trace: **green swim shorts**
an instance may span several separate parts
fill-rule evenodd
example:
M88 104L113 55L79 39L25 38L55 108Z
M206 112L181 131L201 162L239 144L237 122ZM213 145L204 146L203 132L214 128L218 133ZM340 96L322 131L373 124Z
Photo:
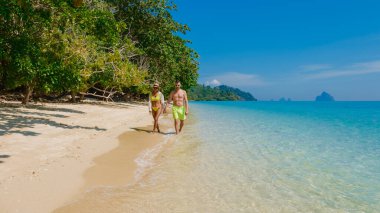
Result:
M177 120L179 119L180 120L184 120L186 119L185 108L184 106L177 106L173 105L172 108L173 118Z

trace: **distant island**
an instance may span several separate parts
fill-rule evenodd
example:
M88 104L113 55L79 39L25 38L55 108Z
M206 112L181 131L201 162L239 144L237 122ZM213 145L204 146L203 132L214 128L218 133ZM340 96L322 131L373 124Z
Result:
M317 96L315 100L315 101L320 102L328 102L335 101L334 97L328 93L326 92L322 92L321 95Z
M283 97L278 100L281 102L290 101L288 102L292 101L291 98L287 98Z
M257 101L257 100L253 95L248 92L241 91L240 89L223 85L218 86L214 87L202 85L198 84L198 85L191 88L190 89L188 93L189 97L189 100L202 101Z

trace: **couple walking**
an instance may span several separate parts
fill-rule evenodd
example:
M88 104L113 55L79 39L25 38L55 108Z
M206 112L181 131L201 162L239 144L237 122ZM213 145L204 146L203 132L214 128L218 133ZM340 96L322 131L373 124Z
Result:
M157 83L154 84L152 93L149 96L149 111L152 115L154 119L154 123L153 132L156 131L160 132L158 121L159 117L161 113L166 113L166 110L169 104L173 101L172 112L173 115L176 134L178 134L182 130L186 116L189 112L188 102L187 95L186 91L181 89L181 83L177 80L175 84L175 89L170 94L166 106L164 100L164 96L159 90L159 84Z

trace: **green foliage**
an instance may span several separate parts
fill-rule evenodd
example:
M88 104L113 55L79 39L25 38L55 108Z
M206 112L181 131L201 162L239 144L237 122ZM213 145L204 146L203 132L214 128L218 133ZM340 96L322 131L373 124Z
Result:
M221 85L216 88L226 93L232 93L238 96L239 98L239 100L246 101L257 101L257 99L253 97L253 95L251 93L242 91L240 89L231 87L225 85Z
M147 93L151 82L159 81L167 94L177 79L181 81L185 89L196 84L198 65L196 52L187 46L188 42L179 36L189 30L187 26L177 23L172 17L170 13L175 7L171 2L159 0L111 0L107 1L97 0L90 1L74 0L41 0L37 1L23 0L0 0L0 66L0 89L11 90L17 88L26 88L41 93L86 92L92 87L117 91L128 91L136 93Z
M213 87L198 84L198 85L191 88L188 93L189 97L189 100L204 101L257 101L257 99L253 97L250 93L246 92L244 92L236 88L231 87L224 85Z
M159 81L165 94L169 94L173 88L175 80L180 80L184 89L188 89L192 86L196 86L198 75L198 61L197 63L198 54L186 45L190 42L185 40L178 35L185 34L189 29L187 25L182 25L174 20L170 12L177 8L171 1L165 0L114 0L112 1L117 9L115 15L118 20L123 20L128 26L124 34L131 38L136 44L136 46L144 51L144 55L135 58L138 62L148 61L145 65L150 68L148 70L151 82L155 81Z

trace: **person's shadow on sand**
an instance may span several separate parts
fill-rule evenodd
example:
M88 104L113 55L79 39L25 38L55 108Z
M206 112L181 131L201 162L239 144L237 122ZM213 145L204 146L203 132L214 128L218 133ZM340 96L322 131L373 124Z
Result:
M159 132L155 132L151 130L142 128L130 128L132 129L139 132L153 133L157 133ZM159 134L167 135L171 135L176 133L174 132L166 132L166 133L161 131Z

